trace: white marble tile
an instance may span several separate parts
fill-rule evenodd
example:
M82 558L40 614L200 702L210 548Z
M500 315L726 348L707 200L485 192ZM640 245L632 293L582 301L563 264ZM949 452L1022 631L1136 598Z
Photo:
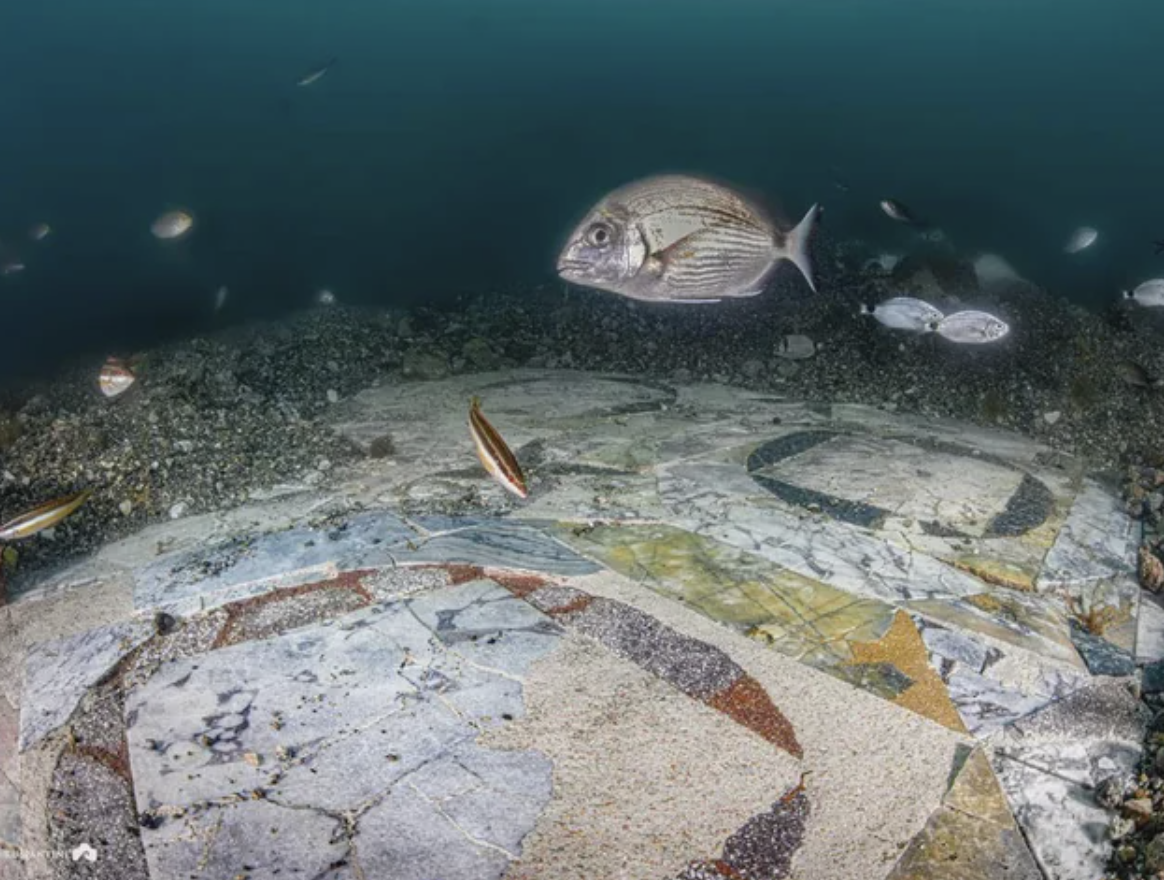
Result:
M26 657L24 685L21 702L20 749L26 750L51 732L67 722L88 689L101 680L124 656L151 636L153 632L152 622L133 620L95 629L67 638L35 646Z
M1084 483L1056 540L1047 556L1037 583L1040 590L1055 589L1076 583L1135 575L1137 540L1134 529L1136 525L1125 513L1116 495L1093 480L1087 479Z
M1164 659L1164 602L1160 597L1144 592L1140 598L1135 651L1136 662L1140 665Z

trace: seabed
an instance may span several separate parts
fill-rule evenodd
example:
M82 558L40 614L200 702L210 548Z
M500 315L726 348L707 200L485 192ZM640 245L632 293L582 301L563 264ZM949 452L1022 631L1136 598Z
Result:
M1137 667L1164 657L1164 612L1139 590L1135 568L1138 531L1114 493L1074 458L1016 435L860 406L808 404L714 384L669 384L613 375L528 369L370 388L330 410L333 427L352 442L395 450L246 506L153 525L10 597L0 645L0 878L419 880L923 880L1097 880L1105 875L1113 815L1095 799L1101 782L1136 772L1146 728L1134 683ZM528 471L530 500L514 501L475 464L465 417L474 393Z

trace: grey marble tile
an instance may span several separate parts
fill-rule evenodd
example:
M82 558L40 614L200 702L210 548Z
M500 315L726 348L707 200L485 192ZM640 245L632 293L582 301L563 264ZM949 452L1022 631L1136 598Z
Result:
M445 864L446 848L473 878L502 873L549 798L551 769L547 760L534 752L495 753L476 744L480 731L523 715L522 677L533 661L558 648L560 627L492 581L476 581L365 609L330 623L307 627L270 640L245 643L169 664L129 697L126 707L127 732L138 804L159 812L221 802L233 793L261 789L267 801L292 810L262 816L280 834L299 834L297 814L325 816L347 813L358 817L354 852L373 861L371 876L407 876L376 869L410 821L418 823L400 860L416 859L417 871ZM270 835L250 839L255 821L250 811L230 809L197 821L218 823L217 837L228 836L236 858L257 859L269 849ZM178 820L165 819L158 829L143 829L147 850L183 871L198 850ZM392 833L375 832L387 803L400 810ZM376 844L360 848L359 836L368 834ZM168 869L159 878L180 876Z
M5 777L0 776L0 845L7 844L11 846L19 846L22 841L21 799L19 791L15 785Z
M1141 665L1164 658L1164 602L1157 596L1146 592L1141 595L1140 601L1135 651L1136 662Z
M1116 494L1092 480L1085 480L1066 520L1045 560L1043 568L1037 582L1040 589L1051 589L1082 582L1109 579L1121 576L1134 578L1137 542L1134 532L1135 523L1126 514Z
M1006 794L1027 841L1046 876L1055 880L1094 880L1104 876L1111 851L1108 829L1111 816L1095 803L1091 793L1077 783L1056 775L1043 772L1020 761L997 755L992 760L995 773Z
M25 661L25 679L21 702L20 749L25 750L68 721L85 693L111 670L124 656L151 636L153 632L152 623L144 621L128 621L92 630L67 638L38 645L30 650Z
M161 559L145 568L135 579L135 604L141 608L164 608L172 613L185 614L283 588L325 579L342 570L426 563L480 564L575 575L596 572L598 567L536 528L501 519L420 517L420 524L437 527L437 533L427 537L389 511L358 514L321 528L301 528L242 537L211 548L201 548Z

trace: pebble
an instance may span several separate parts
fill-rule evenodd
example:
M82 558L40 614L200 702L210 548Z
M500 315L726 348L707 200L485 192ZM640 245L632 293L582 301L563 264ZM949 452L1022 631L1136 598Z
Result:
M119 503L119 511L124 516L128 516L132 513L133 506L132 502L127 499Z
M1044 421L1049 425L1054 425L1060 420L1062 413L1059 411L1048 411L1043 414Z
M171 506L169 512L170 519L179 519L185 514L188 506L185 502L178 502Z
M1150 798L1143 797L1132 799L1124 802L1123 807L1123 811L1131 818L1136 820L1149 818L1152 813L1152 802Z
M338 403L339 399L339 393L334 389L327 389L326 396L329 403L334 404Z

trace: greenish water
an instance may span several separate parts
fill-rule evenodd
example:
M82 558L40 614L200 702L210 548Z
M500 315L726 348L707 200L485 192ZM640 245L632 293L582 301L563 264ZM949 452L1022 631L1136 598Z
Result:
M673 170L715 174L797 218L815 200L827 204L827 234L901 249L909 235L878 213L877 199L892 195L941 225L961 249L996 251L1031 278L1083 304L1105 306L1121 287L1164 272L1150 241L1164 236L1164 179L1161 168L1164 6L1151 0L798 0L592 0L587 3L330 0L155 2L56 0L5 4L0 11L0 240L16 244L29 268L17 278L0 279L7 330L0 370L50 366L72 352L136 345L214 327L210 307L215 287L231 286L229 321L306 306L319 286L352 303L413 304L551 280L555 252L568 228L602 192L642 174ZM172 204L192 208L200 223L190 240L166 247L148 235L153 216ZM1084 222L1101 230L1098 245L1073 259L1060 252L1071 230ZM295 80L331 56L340 59L332 73L307 89ZM27 244L26 229L44 219L56 232L41 248Z

